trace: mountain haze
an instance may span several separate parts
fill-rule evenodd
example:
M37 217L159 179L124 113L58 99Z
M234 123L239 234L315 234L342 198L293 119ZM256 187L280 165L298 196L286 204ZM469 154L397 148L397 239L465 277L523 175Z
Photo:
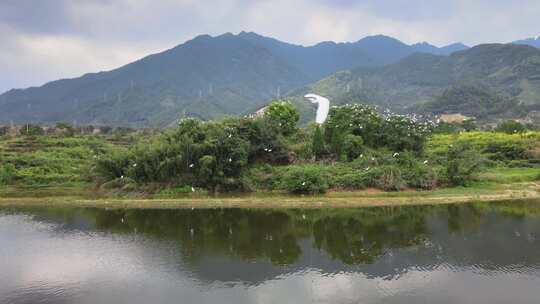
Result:
M530 38L529 38L512 42L514 44L527 45L532 46L538 48L540 48L540 36L536 36L538 37Z
M62 121L90 124L104 124L134 126L167 126L181 117L192 116L208 119L249 112L262 106L269 100L287 92L319 80L341 70L346 70L358 67L379 67L396 62L416 52L424 52L444 55L467 47L459 43L441 48L424 43L410 46L390 37L382 36L371 36L352 43L323 42L312 46L301 46L283 42L253 33L243 32L237 35L226 34L215 37L203 35L162 53L151 55L112 71L87 74L81 77L50 82L40 87L12 90L0 95L0 122L17 122L52 123Z

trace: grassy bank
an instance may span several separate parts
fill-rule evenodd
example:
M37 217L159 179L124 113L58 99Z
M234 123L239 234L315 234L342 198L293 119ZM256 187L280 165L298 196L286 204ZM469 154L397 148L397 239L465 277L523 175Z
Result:
M114 208L333 208L402 205L423 205L461 203L480 201L495 201L521 199L540 199L540 184L529 180L522 175L515 176L515 170L509 170L501 175L497 175L497 180L506 175L507 183L502 183L491 180L477 182L467 187L460 187L444 188L426 191L412 191L386 192L375 189L368 189L361 191L332 191L318 195L289 195L283 192L234 193L212 196L203 193L181 194L169 195L159 194L142 197L128 195L120 196L97 192L91 189L89 185L83 185L64 187L35 187L5 186L0 188L0 205L5 206L21 205L38 206L57 205ZM496 171L486 172L486 176L505 170L497 169ZM531 177L533 170L527 170Z

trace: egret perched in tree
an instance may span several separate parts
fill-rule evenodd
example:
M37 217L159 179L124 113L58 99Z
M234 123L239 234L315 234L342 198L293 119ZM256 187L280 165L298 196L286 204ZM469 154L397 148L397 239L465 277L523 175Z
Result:
M325 121L328 115L330 102L327 98L314 94L308 94L303 97L311 102L311 103L318 104L318 106L316 114L316 122L319 124L323 124Z

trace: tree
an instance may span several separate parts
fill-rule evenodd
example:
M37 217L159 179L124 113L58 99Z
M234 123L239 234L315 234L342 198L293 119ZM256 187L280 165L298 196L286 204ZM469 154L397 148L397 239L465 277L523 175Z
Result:
M325 135L327 142L331 142L334 137L334 133L343 134L349 133L362 137L364 143L368 146L373 147L377 147L381 145L380 131L383 124L383 119L381 115L375 111L372 107L364 105L355 104L331 108L329 114L327 121L325 123Z
M431 132L432 127L429 123L417 122L407 117L395 115L389 117L384 121L383 126L380 132L381 140L384 145L396 152L409 151L413 151L420 155L423 151L427 136Z
M223 171L218 171L216 158L211 155L205 155L199 159L199 165L198 174L200 182L215 193L220 182L220 180L223 176Z
M355 159L361 155L363 151L363 147L364 143L362 137L356 135L350 134L349 134L345 136L343 144L343 151L348 160L351 161Z
M299 114L294 105L287 101L273 101L268 107L265 111L265 117L278 129L280 133L284 135L288 135L295 131L296 125L299 120Z
M326 152L324 137L322 133L321 128L317 125L313 135L312 148L313 154L317 160L322 158Z
M344 154L344 149L343 149L345 134L340 132L333 132L332 135L330 143L330 148L331 152L335 155L338 160L342 160L346 158Z

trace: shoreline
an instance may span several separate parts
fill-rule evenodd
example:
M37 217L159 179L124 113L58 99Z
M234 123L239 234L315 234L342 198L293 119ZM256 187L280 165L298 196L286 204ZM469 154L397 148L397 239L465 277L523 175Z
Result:
M450 188L427 191L383 192L375 192L367 190L357 191L335 191L322 195L308 196L295 196L278 193L257 193L235 196L190 196L167 198L96 197L89 198L87 194L92 194L90 189L78 188L65 188L67 195L46 195L48 190L52 192L57 188L47 189L39 196L19 195L22 190L12 189L0 189L0 207L15 206L64 206L127 209L131 208L150 209L199 208L203 209L214 208L282 209L301 208L351 208L385 206L437 205L448 204L466 203L478 201L502 201L522 199L540 199L540 184L530 182L492 185L494 184L478 185L466 188ZM9 190L17 192L17 195L9 195ZM70 195L69 190L73 191Z

